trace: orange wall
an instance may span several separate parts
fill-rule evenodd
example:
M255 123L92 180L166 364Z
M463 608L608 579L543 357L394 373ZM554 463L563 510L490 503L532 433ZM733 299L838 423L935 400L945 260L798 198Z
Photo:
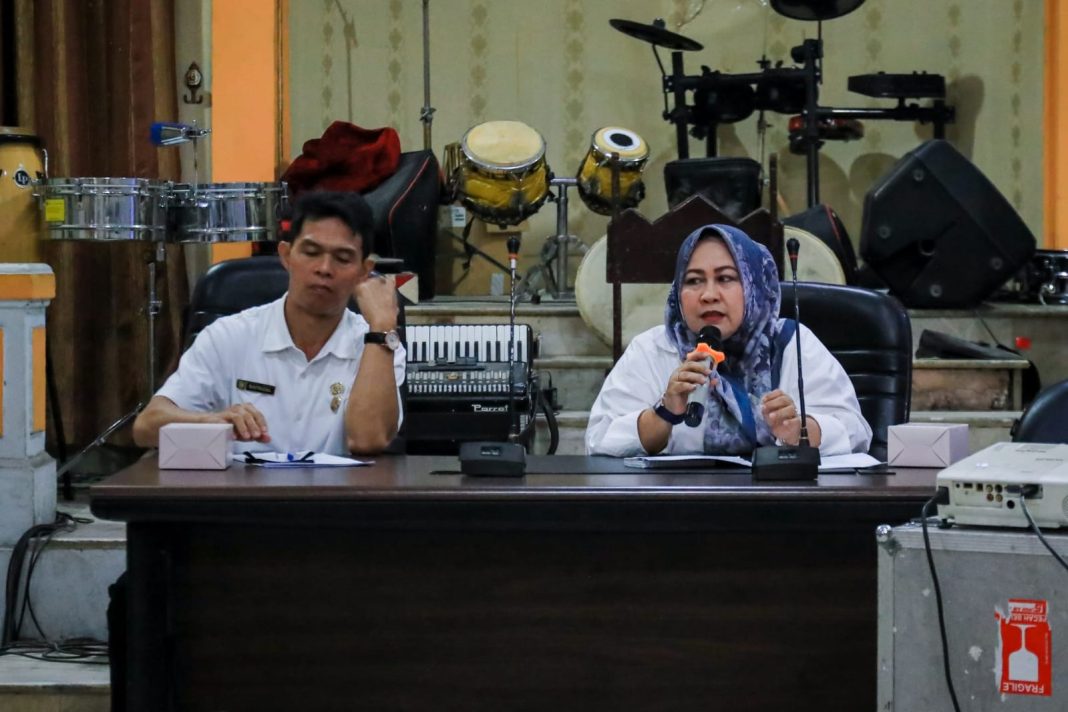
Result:
M1044 134L1045 147L1044 186L1044 241L1046 247L1058 249L1068 249L1068 207L1064 203L1068 196L1068 142L1065 138L1068 127L1068 85L1066 85L1065 64L1068 60L1068 12L1066 0L1046 0L1046 39Z
M276 60L277 54L276 22L277 0L212 0L212 128L211 153L213 182L269 182L275 180L276 153L279 133ZM212 262L251 255L251 243L212 245Z

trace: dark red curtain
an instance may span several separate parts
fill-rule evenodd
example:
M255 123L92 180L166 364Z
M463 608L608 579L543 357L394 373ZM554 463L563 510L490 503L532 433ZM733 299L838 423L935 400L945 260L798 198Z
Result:
M176 180L180 172L177 149L155 147L148 139L150 125L156 120L172 120L178 115L174 44L174 0L16 0L19 122L42 137L49 152L51 177L129 177ZM156 251L154 242L71 242L44 239L43 256L56 272L57 296L48 311L49 344L67 444L86 445L108 425L149 396L147 304L148 279L146 266ZM169 244L155 283L163 306L156 327L157 373L162 372L178 352L182 310L189 300L181 247ZM132 444L128 427L109 441L119 445Z

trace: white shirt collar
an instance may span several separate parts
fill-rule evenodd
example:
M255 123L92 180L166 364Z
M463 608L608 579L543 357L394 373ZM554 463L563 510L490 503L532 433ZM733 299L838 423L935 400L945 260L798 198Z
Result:
M314 358L318 359L325 354L331 354L343 359L356 359L357 332L368 330L363 319L346 308L339 323L322 349ZM269 305L263 337L261 343L261 350L266 353L285 350L291 348L299 351L294 342L286 322L284 308L288 292L280 298Z

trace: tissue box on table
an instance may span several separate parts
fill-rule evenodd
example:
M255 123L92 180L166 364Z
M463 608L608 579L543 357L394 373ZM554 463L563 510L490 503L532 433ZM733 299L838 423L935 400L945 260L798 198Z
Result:
M902 467L946 467L968 455L968 428L967 424L931 423L908 423L890 426L888 430L888 465Z
M231 443L233 439L233 428L231 424L223 423L173 423L161 427L159 435L159 469L225 469L231 465Z

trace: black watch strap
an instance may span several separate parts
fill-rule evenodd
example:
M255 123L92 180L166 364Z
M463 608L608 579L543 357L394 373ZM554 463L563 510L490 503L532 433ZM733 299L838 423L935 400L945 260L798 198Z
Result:
M655 414L670 424L675 425L681 424L685 419L685 414L676 414L668 409L663 403L662 398L653 409Z

